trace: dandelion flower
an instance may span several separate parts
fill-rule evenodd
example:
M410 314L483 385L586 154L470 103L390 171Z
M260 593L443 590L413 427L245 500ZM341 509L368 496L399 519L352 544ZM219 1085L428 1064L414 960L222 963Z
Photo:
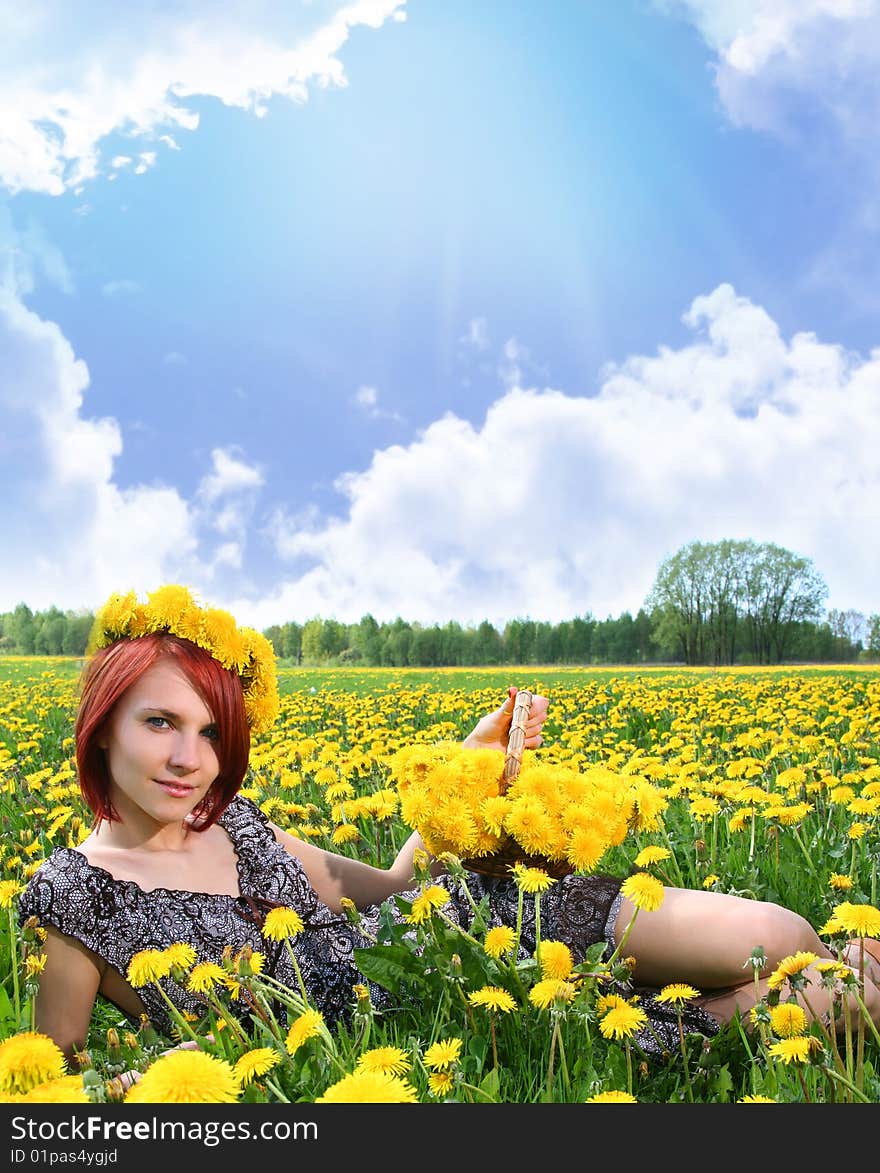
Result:
M736 1102L740 1103L775 1103L778 1102L769 1097L759 1094L749 1094L751 1095L746 1095Z
M655 845L644 848L636 855L634 862L635 866L639 868L644 868L656 863L662 862L670 857L672 853L669 849Z
M608 1090L596 1094L586 1100L585 1103L638 1103L637 1099L628 1092L620 1090Z
M577 992L576 987L573 983L551 977L543 979L535 983L529 993L529 1001L539 1009L547 1009L559 1002L570 1002Z
M380 1072L392 1075L404 1075L411 1067L411 1061L407 1053L399 1048L391 1046L383 1046L363 1052L358 1058L356 1064L356 1069L361 1070Z
M11 880L4 880L0 882L0 908L5 909L11 908L15 898L22 889L22 887L18 882Z
M280 1060L279 1053L272 1048L264 1047L250 1050L239 1057L234 1066L234 1071L243 1086L250 1084L255 1077L262 1075L273 1068Z
M204 962L192 967L185 987L190 991L196 993L203 993L211 990L219 983L225 982L226 974L222 967L212 962Z
M193 965L196 959L196 953L192 946L184 942L175 942L164 951L171 962L172 966L187 970Z
M831 919L840 931L859 936L880 936L880 910L868 904L854 904L846 902L839 905L833 910Z
M443 907L450 899L449 891L437 885L432 885L421 893L413 900L411 913L407 918L408 923L419 924L430 919L436 909Z
M546 978L555 978L563 981L569 977L573 968L573 959L571 951L565 943L552 940L545 940L540 943L538 949L538 959L542 976Z
M241 1083L233 1068L228 1062L198 1050L177 1050L158 1057L126 1095L126 1102L146 1103L236 1103L241 1090Z
M294 937L303 931L304 924L299 914L293 909L286 907L278 907L270 910L266 915L261 932L265 939L280 941Z
M285 1044L289 1053L293 1055L302 1044L320 1033L324 1024L324 1020L320 1013L314 1010L307 1010L296 1018L290 1028L286 1037Z
M539 894L550 888L556 881L542 869L515 864L513 869L515 882L525 894Z
M804 1010L797 1004L793 1002L784 1002L770 1008L770 1024L775 1034L781 1038L790 1038L799 1036L804 1034L806 1030L806 1015Z
M601 1034L607 1039L619 1039L628 1038L647 1025L648 1019L647 1015L641 1008L625 1002L621 1005L611 1008L601 1019L599 1025Z
M699 997L700 991L687 984L681 983L674 983L663 987L657 996L656 1001L660 1002L671 1003L679 1006L686 1002Z
M383 1072L359 1069L345 1076L326 1090L315 1102L320 1103L414 1103L418 1102L415 1090L410 1084L398 1076L388 1074Z
M624 880L621 886L621 892L639 909L650 911L656 910L662 904L664 896L664 886L659 879L646 873L635 873Z
M423 1061L426 1067L443 1070L457 1062L460 1056L463 1044L460 1038L454 1037L443 1040L439 1040L428 1047L423 1056Z
M156 982L169 975L173 963L167 952L154 949L147 949L134 954L129 963L127 970L127 979L130 985L137 988Z
M66 1070L64 1056L57 1044L49 1037L39 1032L26 1031L11 1036L0 1044L0 1093L23 1094L40 1084L63 1076Z
M806 951L800 951L783 959L768 978L768 988L777 990L787 979L800 973L819 958L816 954Z
M447 1071L435 1071L430 1074L428 1080L429 1091L435 1096L447 1096L454 1086L454 1079L451 1073Z
M832 873L829 878L829 886L835 889L843 891L851 890L854 886L854 882L850 876L836 873Z
M496 986L485 986L478 990L467 995L469 1003L474 1006L482 1006L488 1009L505 1013L513 1011L516 1007L515 999L506 991Z
M21 1102L34 1103L91 1103L90 1099L84 1087L81 1073L62 1076L37 1085L24 1095L15 1099Z
M497 959L512 950L516 942L516 934L513 928L506 926L497 926L488 930L483 946L486 953L491 957Z
M768 1055L773 1058L777 1058L786 1064L806 1062L809 1058L813 1046L818 1044L818 1040L808 1034L795 1037L787 1038L771 1045L768 1049Z

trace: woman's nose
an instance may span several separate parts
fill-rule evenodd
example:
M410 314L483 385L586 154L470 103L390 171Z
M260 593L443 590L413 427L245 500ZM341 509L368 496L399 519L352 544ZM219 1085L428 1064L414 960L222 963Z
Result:
M169 758L169 763L173 768L183 772L191 772L199 767L201 760L199 749L199 737L197 733L191 734L180 732L174 737Z

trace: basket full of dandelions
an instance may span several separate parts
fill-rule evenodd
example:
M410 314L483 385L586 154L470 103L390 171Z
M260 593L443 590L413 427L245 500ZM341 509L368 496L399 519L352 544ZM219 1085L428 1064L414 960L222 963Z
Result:
M507 876L514 865L539 868L557 879L573 872L592 872L610 849L622 843L630 832L655 829L668 800L661 790L642 777L617 773L601 764L583 769L539 761L533 751L524 751L525 725L532 698L530 690L517 691L505 757L491 749L466 749L452 742L410 745L398 751L391 760L391 774L399 793L401 818L420 833L428 851L436 857L447 852L459 858L467 869L489 876Z

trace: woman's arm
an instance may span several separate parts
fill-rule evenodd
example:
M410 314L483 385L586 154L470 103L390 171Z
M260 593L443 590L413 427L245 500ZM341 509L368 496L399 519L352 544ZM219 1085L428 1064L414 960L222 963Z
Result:
M90 1022L102 975L102 965L95 955L78 941L49 926L45 946L46 964L39 977L39 985L35 1005L35 1024L38 1031L51 1037L61 1049L70 1065L76 1052L84 1049Z
M356 860L327 851L293 836L270 823L277 841L292 855L300 860L319 898L334 911L340 911L342 897L350 899L359 909L378 903L395 893L404 891L411 887L415 876L413 862L416 851L425 849L420 835L415 831L407 840L389 869L380 869ZM481 718L462 744L468 748L490 748L502 751L506 748L517 688L510 688L503 704L497 709ZM542 743L541 729L547 715L548 699L536 694L532 702L526 727L525 748L535 748ZM437 875L443 868L436 863L431 869Z

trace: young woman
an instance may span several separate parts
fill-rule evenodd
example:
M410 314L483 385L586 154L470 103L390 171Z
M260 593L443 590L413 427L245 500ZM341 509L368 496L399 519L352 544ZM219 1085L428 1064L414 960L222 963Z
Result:
M374 932L383 900L412 888L419 834L411 835L388 870L319 849L273 825L254 803L238 793L247 769L251 733L269 729L278 709L274 656L270 643L223 612L202 607L184 587L168 585L138 604L134 594L112 597L97 616L76 722L76 753L81 791L95 818L92 832L77 848L57 847L31 880L20 901L20 919L36 916L48 932L36 1006L36 1028L54 1038L68 1058L84 1046L96 998L102 994L135 1022L145 1014L162 1033L171 1034L167 1004L153 983L135 990L124 977L135 953L187 941L201 961L221 962L225 951L249 947L267 956L266 970L296 990L299 981L285 945L290 943L312 1003L330 1024L349 1012L355 983L367 984L353 961L353 949L368 942L341 912L344 897L363 911L362 928ZM778 905L708 892L667 889L660 909L639 912L624 951L635 959L633 983L656 990L670 982L687 982L704 992L703 1004L685 1010L686 1028L708 1034L756 1001L749 956L760 945L767 955L766 973L798 950L829 958L831 953L804 918ZM541 898L542 937L569 943L576 961L598 940L615 949L635 910L612 877L570 875L555 883ZM468 874L468 887L475 900L488 896L492 924L516 924L519 896L514 882ZM649 1052L677 1046L677 1012L653 999L647 989L641 1002L652 1024L637 1040ZM464 741L465 747L506 749L515 688L498 709L484 716ZM274 946L260 934L264 911L276 904L294 908L307 930ZM466 927L473 913L461 885L432 866L452 898L443 911ZM548 699L535 696L524 733L525 748L540 746ZM180 1010L196 1013L201 1008L197 996L168 976L161 981L165 993ZM880 1023L880 992L873 967L865 980L865 1000L874 1021ZM534 951L534 925L527 908L520 950ZM816 980L809 1001L818 1014L828 1007L828 996ZM388 992L370 984L375 1006L391 1005Z

